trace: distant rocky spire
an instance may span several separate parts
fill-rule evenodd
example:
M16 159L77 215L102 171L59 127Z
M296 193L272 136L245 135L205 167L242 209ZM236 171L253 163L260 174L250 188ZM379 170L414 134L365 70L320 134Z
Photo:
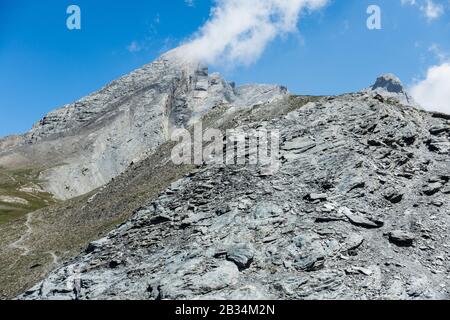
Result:
M386 90L387 92L394 93L405 93L403 85L399 78L392 74L384 74L377 78L377 79L371 89L375 91L378 89Z
M408 93L405 89L401 81L398 77L391 73L387 73L382 75L378 77L373 85L363 92L370 93L375 93L387 98L392 98L396 99L402 103L416 108L421 108Z

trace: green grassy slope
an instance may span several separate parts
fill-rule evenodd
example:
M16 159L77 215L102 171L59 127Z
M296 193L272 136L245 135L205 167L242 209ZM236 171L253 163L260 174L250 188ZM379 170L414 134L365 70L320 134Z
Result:
M9 170L0 168L0 225L12 221L21 217L30 212L32 212L55 203L54 199L49 193L43 192L39 185L39 171L31 169Z

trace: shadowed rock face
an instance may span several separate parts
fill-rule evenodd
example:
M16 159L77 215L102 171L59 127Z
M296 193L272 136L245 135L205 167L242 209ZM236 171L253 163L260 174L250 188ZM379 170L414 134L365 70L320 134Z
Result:
M399 78L392 74L384 74L377 78L376 82L368 89L363 92L369 93L373 93L378 94L386 98L397 100L401 103L417 108L422 109L406 91L402 83Z
M225 104L230 106L262 103L288 94L284 87L265 85L252 85L236 89L217 74L209 75L208 68L199 63L174 60L172 51L153 62L107 85L99 91L76 102L49 113L33 127L31 131L19 137L0 140L0 167L25 166L42 167L41 179L45 181L44 188L61 200L81 195L105 184L122 172L132 163L147 157L160 145L169 139L173 128L188 126L214 106Z
M387 74L380 76L372 87L372 90L382 89L392 93L404 93L404 89L402 84L399 78L398 78L392 74Z
M280 130L281 161L279 170L268 173L265 167L248 165L234 166L203 166L175 183L154 201L144 203L134 216L102 239L91 244L86 252L49 274L47 278L22 295L20 299L336 299L450 299L448 274L450 205L448 198L450 191L450 136L448 120L423 111L379 98L370 91L338 97L325 98L268 121L257 121L241 117L237 129L248 130L259 128ZM290 99L281 99L252 109L251 115L265 114L269 109L281 109ZM240 108L227 112L239 116Z

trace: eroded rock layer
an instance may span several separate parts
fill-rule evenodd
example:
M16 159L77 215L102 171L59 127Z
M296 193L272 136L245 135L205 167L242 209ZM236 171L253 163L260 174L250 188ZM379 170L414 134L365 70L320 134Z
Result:
M154 201L143 204L133 217L103 238L90 244L85 252L51 273L46 279L22 295L22 299L306 299L449 299L450 250L449 245L450 200L450 121L442 115L428 113L391 100L370 90L355 94L325 98L268 121L240 120L237 127L245 131L261 128L280 130L281 154L279 171L256 165L203 166L175 183ZM288 98L253 108L254 113L267 112L268 108L282 108Z

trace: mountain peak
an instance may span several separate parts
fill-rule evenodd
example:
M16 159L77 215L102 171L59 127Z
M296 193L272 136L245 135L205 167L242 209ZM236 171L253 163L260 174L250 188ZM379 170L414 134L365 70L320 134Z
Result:
M187 54L185 44L180 46L172 49L166 52L160 56L158 60L165 61L167 64L188 70L194 70L199 67L204 68L208 66L205 63L191 55Z
M45 183L45 190L62 200L82 195L105 184L128 168L129 164L147 156L170 138L171 132L177 128L189 127L215 106L243 107L272 101L288 94L285 87L274 85L252 85L237 87L224 79L217 73L210 74L207 65L195 59L183 56L183 47L178 47L164 54L153 62L142 67L108 84L99 90L73 103L64 106L49 113L36 123L30 131L19 137L0 140L0 164L9 163L12 157L16 163L31 163L45 167L40 176ZM11 157L10 153L20 149L21 151ZM8 148L8 153L4 152L3 148ZM55 165L62 161L65 165Z
M387 73L378 77L376 81L371 88L372 90L383 89L391 93L404 93L405 91L403 85L401 81L398 77L393 74L389 73Z
M377 94L387 98L395 99L404 104L413 107L420 109L422 109L409 94L398 77L391 73L387 73L380 75L372 86L365 90L362 91L369 94Z

